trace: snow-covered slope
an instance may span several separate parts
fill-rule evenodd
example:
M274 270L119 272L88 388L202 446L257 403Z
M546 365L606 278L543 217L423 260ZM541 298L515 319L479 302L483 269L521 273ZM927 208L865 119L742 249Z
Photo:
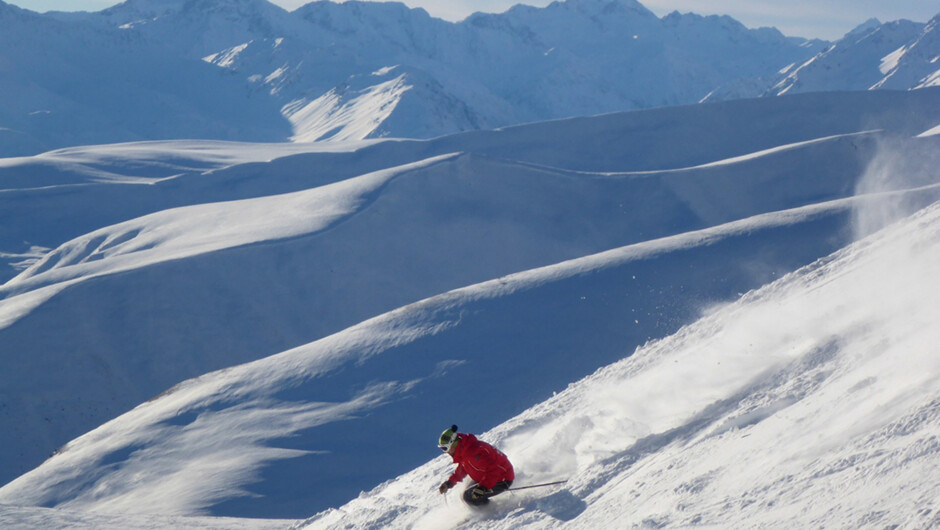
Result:
M352 496L362 487L427 456L433 425L454 414L470 425L484 425L488 418L521 410L532 396L548 396L574 374L589 372L594 363L627 355L640 320L668 328L686 312L675 300L676 295L708 299L753 273L758 259L772 252L813 254L809 247L786 244L832 228L849 203L839 202L753 218L703 231L627 247L452 292L376 318L318 342L273 357L189 381L60 449L47 463L0 490L0 502L122 513L194 514L202 510L229 515L275 515L325 507ZM688 270L693 263L696 270L677 276L669 270ZM520 470L533 469L520 461Z
M460 286L626 244L702 228L762 213L850 195L864 163L883 133L863 133L865 127L880 127L892 135L913 136L939 121L936 89L907 94L873 93L806 96L658 110L565 121L449 137L430 142L385 142L290 156L302 146L255 146L208 143L133 144L69 150L27 159L5 161L2 224L5 259L32 266L2 287L2 340L10 349L4 383L10 390L26 383L33 391L11 392L4 414L7 478L26 471L63 443L182 380L307 343L394 308ZM336 219L342 212L317 208L311 200L326 185L452 153L465 153L420 170L405 172L373 197L361 194L344 223L310 223L322 215ZM47 370L61 355L88 369ZM911 141L906 159L917 159L933 140ZM244 212L278 211L285 204L280 221ZM41 373L49 385L40 392L31 384ZM654 329L639 334L641 339L663 333ZM225 226L248 226L243 234Z
M940 39L940 14L928 22L922 34L918 36L916 40L896 50L883 58L881 69L886 76L872 88L900 89L912 87L916 89L931 86L940 86Z
M381 68L367 76L356 75L312 101L302 97L285 105L281 112L292 122L294 132L293 141L305 142L320 141L343 141L390 136L394 132L409 131L414 138L429 138L455 132L488 128L483 118L478 116L463 102L451 94L437 81L424 72L396 67Z
M907 175L901 183L865 178L863 192L913 190L889 201L917 207L936 198L937 135L920 135L940 122L938 90L820 94L664 109L567 120L418 141L341 144L298 155L299 146L255 146L208 143L135 144L71 150L3 162L10 205L61 197L62 212L95 229L67 228L54 222L56 207L35 214L36 224L15 223L9 241L50 237L44 256L0 288L5 370L3 376L5 470L10 479L40 462L53 449L186 379L227 368L183 384L72 443L44 465L0 490L0 504L30 504L111 512L298 517L339 503L426 460L426 441L455 415L479 431L510 417L651 339L667 336L717 301L727 300L841 247L849 238L851 199L865 172ZM32 188L24 171L36 169L44 183ZM382 445L362 432L381 432Z
M605 368L483 435L503 449L518 466L517 485L568 478L565 487L503 494L488 511L472 512L454 500L445 505L434 488L452 465L443 456L344 505L310 519L296 528L376 527L417 528L552 528L562 525L576 528L747 527L932 528L940 524L938 438L940 427L940 327L940 284L935 277L940 255L940 205L936 205L716 311L669 337L642 347L629 358Z
M901 20L882 24L870 21L860 26L824 51L802 64L793 65L784 72L783 76L769 92L776 95L788 93L830 90L850 90L883 89L907 90L933 86L940 82L940 32L940 14L926 24Z

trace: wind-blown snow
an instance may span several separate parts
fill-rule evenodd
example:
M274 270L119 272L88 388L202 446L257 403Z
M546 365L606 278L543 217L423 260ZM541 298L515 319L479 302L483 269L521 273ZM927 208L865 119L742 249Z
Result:
M37 203L30 223L0 223L6 254L36 258L37 247L53 249L1 287L5 354L3 428L6 470L38 466L0 489L0 503L56 507L35 517L82 513L302 517L335 506L426 461L441 424L459 423L477 433L512 418L576 380L694 322L765 322L750 296L732 320L710 309L845 246L854 230L865 235L938 199L936 135L923 135L939 122L936 90L897 93L817 94L580 118L418 141L293 146L204 143L127 144L64 151L0 163L4 220ZM571 426L543 432L571 451L553 456L548 446L526 453L525 440L494 435L520 465L520 481L570 471L592 477L607 455L636 454L633 438L655 448L658 435L685 428L707 398L721 404L753 375L799 358L811 347L794 331L765 330L768 360L734 340L716 351L682 350L716 328L698 324L659 344L681 345L662 354L682 362L673 373L644 353L650 394L666 390L653 381L681 381L699 393L632 405L623 415L600 402L571 410ZM441 463L429 474L361 499L377 501L392 490L396 515L374 510L376 518L399 517L402 526L426 516ZM574 483L538 508L560 520L588 513L600 489ZM765 404L708 424L755 425L787 407L787 395ZM617 425L631 436L611 449L593 445ZM707 369L709 360L739 364L734 372ZM779 378L798 385L801 371L795 368ZM613 504L597 503L594 511L616 513ZM371 515L353 510L350 517L365 524ZM552 417L565 424L566 410L555 408ZM662 485L664 491L684 490L680 482Z
M940 473L940 360L934 348L940 341L940 285L933 276L940 257L940 204L714 312L675 335L642 348L626 360L606 368L484 435L503 449L523 472L516 475L518 485L568 478L565 488L502 495L493 510L474 513L455 502L445 507L433 487L450 466L443 457L296 527L305 528L382 525L421 528L546 528L563 523L582 528L667 526L816 527L900 526L926 528L940 523L936 495Z
M842 201L778 214L769 214L706 230L640 244L463 289L398 310L302 348L247 365L209 375L174 388L165 395L69 444L45 465L0 490L0 501L16 500L28 503L115 513L134 512L195 514L217 501L244 493L241 488L251 483L262 464L269 466L276 460L306 456L319 461L313 469L332 475L338 472L321 459L330 458L330 451L318 456L317 445L324 444L327 433L317 434L308 450L287 450L268 443L336 422L346 422L416 393L435 378L460 384L449 375L475 360L442 358L426 367L414 363L395 369L401 375L369 382L347 400L284 401L284 396L298 393L328 396L327 388L335 386L340 395L345 394L349 385L331 382L342 365L370 366L375 355L412 355L424 348L422 343L467 324L451 316L484 310L488 300L512 299L514 293L538 290L543 286L568 283L584 275L599 276L599 271L629 269L660 255L692 256L691 249L706 249L783 228L787 231L846 208L850 202ZM636 389L638 398L655 401L654 385ZM725 374L730 385L742 374ZM546 351L535 357L549 363ZM520 469L533 469L521 461ZM422 429L404 424L398 428Z

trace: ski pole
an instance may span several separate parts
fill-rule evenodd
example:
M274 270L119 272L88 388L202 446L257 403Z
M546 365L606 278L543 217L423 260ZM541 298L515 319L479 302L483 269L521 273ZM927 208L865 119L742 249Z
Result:
M534 488L549 486L554 485L563 484L567 482L567 478L566 480L533 485L519 487L509 488L510 491L515 491Z

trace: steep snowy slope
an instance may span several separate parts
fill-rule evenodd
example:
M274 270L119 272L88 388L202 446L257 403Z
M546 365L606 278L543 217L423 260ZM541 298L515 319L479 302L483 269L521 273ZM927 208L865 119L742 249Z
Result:
M936 138L907 139L939 122L936 90L914 92L824 95L737 102L578 119L448 137L428 142L384 142L292 156L298 147L215 144L135 144L64 151L6 164L2 230L10 261L29 261L33 266L0 288L1 336L9 369L0 374L9 392L3 412L4 476L9 480L36 465L62 444L184 379L305 344L389 310L450 289L619 246L848 195L880 141L899 134L898 160L919 160L935 150ZM768 278L766 273L799 265L787 260L769 262L726 292L737 292ZM835 224L832 231L819 231L812 240L830 251L846 240ZM343 186L361 189L346 197L346 211L321 202ZM395 176L373 192L349 179L371 180ZM639 342L666 332L651 323L635 336ZM680 302L690 312L702 301L689 297ZM131 185L117 177L121 174L151 183ZM70 367L49 371L62 357L70 360ZM452 154L431 165L414 163ZM887 133L863 133L865 127L879 127ZM222 167L238 161L273 160Z
M922 34L918 36L916 40L896 50L882 59L881 70L886 76L873 88L883 88L894 89L911 87L916 88L922 88L930 86L940 86L940 14L928 22Z
M429 445L421 439L433 435L433 425L454 414L471 426L521 411L532 398L541 399L562 388L572 376L589 373L597 363L610 362L629 353L651 324L672 331L695 311L676 301L678 296L706 300L736 287L771 253L811 258L821 247L805 244L807 234L837 230L848 204L843 202L756 218L708 230L640 244L452 292L379 317L312 344L247 365L211 374L185 383L66 446L42 466L0 489L0 502L121 513L150 513L282 516L328 507L426 458Z
M584 528L619 520L714 523L748 517L768 523L794 517L800 505L829 490L830 475L848 472L839 462L852 455L853 477L867 477L857 466L865 461L917 492L930 491L932 473L919 474L931 455L914 444L935 428L936 360L928 347L937 339L930 323L937 316L936 286L931 277L940 231L940 209L935 207L915 220L836 255L724 309L578 384L489 434L516 460L520 484L571 476L570 490L535 501L528 492L506 497L501 510L470 521L505 527L575 519ZM0 490L0 501L112 513L192 513L225 499L236 498L212 511L250 513L275 497L313 505L360 480L359 475L391 471L390 462L414 454L416 460L428 458L437 429L427 425L454 416L480 427L513 396L511 392L465 400L450 389L490 378L510 390L517 379L543 384L558 375L557 362L571 369L575 351L602 349L617 358L624 344L597 336L601 328L625 330L620 310L632 307L636 318L660 318L649 291L677 286L657 284L664 267L708 267L709 260L758 245L766 251L826 224L824 219L854 203L857 213L891 198L883 196L798 210L621 249L463 289L401 309L294 351L188 382L74 442L40 468ZM340 524L445 527L461 523L465 508L442 506L432 491L448 464L441 459L309 522L316 528ZM847 493L837 489L839 509L812 500L806 522L850 523L868 516L892 521L915 499ZM707 286L715 271L701 270L680 287L687 295ZM779 463L742 478L741 467L768 460ZM533 340L543 346L535 352L517 348ZM881 511L868 513L870 501L881 502ZM500 358L499 372L484 368ZM677 293L659 294L667 304ZM696 460L691 451L712 456Z
M932 528L940 524L940 505L935 493L940 486L940 359L935 348L940 341L940 285L935 274L940 255L940 203L709 315L665 339L642 347L628 359L605 368L483 435L503 449L517 465L517 486L567 478L564 487L504 494L487 510L472 512L454 499L447 506L434 489L453 465L443 456L338 508L318 515L296 528L372 527L421 528L574 528L747 527ZM427 429L427 455L432 459L434 433ZM449 417L462 422L459 408ZM472 431L483 426L465 422Z
M312 100L302 98L289 103L281 110L294 126L293 141L303 142L322 141L343 141L385 137L399 131L409 131L413 137L428 138L456 132L489 128L483 118L477 115L462 101L448 92L440 83L425 72L397 67L381 68L367 76L353 76L328 92Z
M936 182L937 136L910 137L936 126L936 92L817 95L670 109L540 124L423 142L380 142L345 153L313 153L165 181L198 186L203 198L229 196L226 202L194 204L107 226L61 245L3 288L5 362L4 446L19 458L6 469L41 459L53 448L184 379L302 345L392 309L456 287L625 245L622 249L461 291L392 313L279 356L193 381L121 418L1 491L0 502L108 510L297 517L338 503L421 462L426 453L418 431L455 413L481 427L495 424L653 338L665 336L698 316L703 307L734 296L842 246L848 240L848 202L819 203L852 194L870 157L878 173L903 173L912 179L863 188L870 192L921 187ZM173 463L177 447L216 436L238 446L185 451L195 460ZM365 449L357 432L380 428L390 446ZM915 207L935 198L935 187L906 195ZM237 423L240 435L233 438L229 419L244 412L258 424ZM472 401L446 390L463 386L481 389ZM507 368L527 381L515 386L497 377ZM858 131L861 122L883 126L890 134ZM154 473L153 481L135 482L138 473ZM355 174L329 178L336 167ZM361 173L378 162L398 164ZM611 172L617 166L646 171Z
M876 25L867 22L805 63L791 67L768 93L777 95L789 93L831 90L893 89L907 90L932 86L938 82L940 67L937 61L940 56L940 31L938 27L939 15L926 24L902 20Z

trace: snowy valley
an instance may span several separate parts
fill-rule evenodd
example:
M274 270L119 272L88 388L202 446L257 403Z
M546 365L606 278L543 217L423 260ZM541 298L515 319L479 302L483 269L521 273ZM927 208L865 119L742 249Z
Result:
M728 17L656 16L634 0L572 0L447 23L400 4L316 1L289 13L263 0L130 0L100 13L32 13L0 4L0 120L0 392L0 528L651 528L940 527L940 280L940 98L937 23L869 21L836 43L789 38L769 28L749 30ZM480 512L436 491L452 465L433 442L453 422L502 448L517 467L516 487L565 479L565 485L506 493Z

